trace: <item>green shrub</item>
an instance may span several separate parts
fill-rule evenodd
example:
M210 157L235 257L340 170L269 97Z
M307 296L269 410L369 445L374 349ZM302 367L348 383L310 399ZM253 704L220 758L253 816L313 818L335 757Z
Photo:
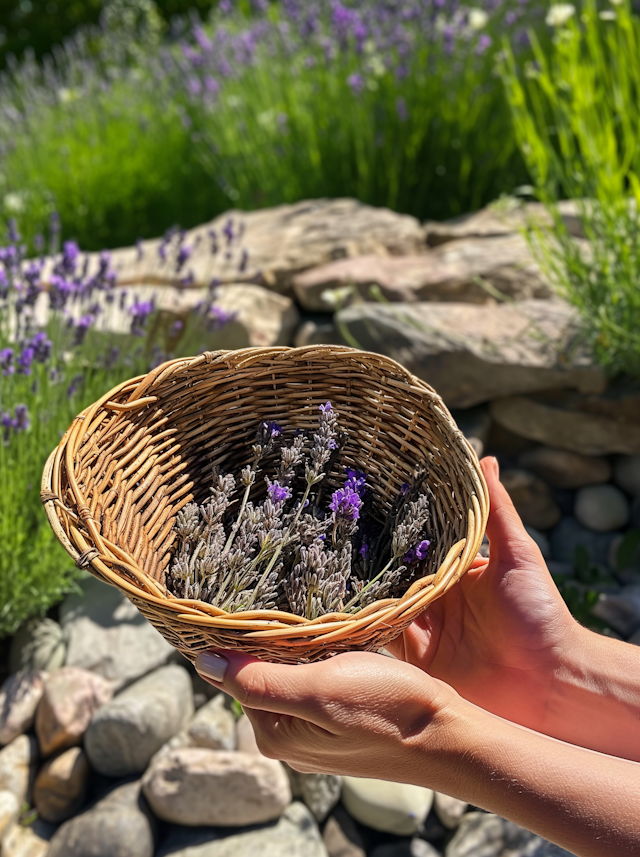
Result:
M547 203L555 221L554 238L537 231L533 242L539 257L565 297L579 309L585 334L602 365L612 374L625 373L640 377L640 218L640 20L625 2L600 11L593 0L586 0L580 11L558 26L551 45L544 50L533 35L534 60L521 71L506 44L502 73L520 149L535 183L538 196ZM580 210L585 236L590 242L590 252L567 234L553 202L565 196L581 200Z

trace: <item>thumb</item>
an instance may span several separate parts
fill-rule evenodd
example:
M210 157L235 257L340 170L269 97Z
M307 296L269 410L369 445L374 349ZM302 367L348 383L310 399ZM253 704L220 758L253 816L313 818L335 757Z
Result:
M322 683L318 674L323 664L287 665L267 662L237 651L201 651L195 662L195 668L202 678L231 695L244 707L299 717L318 723L320 712L319 698L322 693Z
M489 491L490 507L486 531L490 544L490 554L491 562L495 562L513 567L524 562L540 562L542 558L538 547L528 534L514 506L510 496L499 479L499 466L496 457L485 457L480 462Z

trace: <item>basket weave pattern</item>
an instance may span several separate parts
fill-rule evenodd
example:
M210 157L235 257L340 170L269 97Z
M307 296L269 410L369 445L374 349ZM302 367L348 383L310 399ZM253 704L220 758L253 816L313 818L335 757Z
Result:
M317 660L342 650L377 649L395 637L466 572L481 544L488 511L488 492L474 453L434 390L388 358L343 347L316 346L301 348L251 348L228 352L209 352L194 358L173 360L116 387L77 417L45 465L41 495L54 533L78 565L121 590L176 648L192 660L206 648L238 648L269 660L292 662ZM255 610L231 614L203 602L176 598L165 587L165 574L172 559L173 527L177 512L190 501L203 502L209 491L213 464L230 473L247 463L257 424L271 419L285 426L311 430L317 423L318 406L330 399L349 438L342 457L343 464L365 472L378 509L388 511L404 482L409 481L416 466L433 456L428 478L433 494L428 535L432 542L425 577L415 582L402 597L378 601L354 614L331 614L312 621L281 611Z

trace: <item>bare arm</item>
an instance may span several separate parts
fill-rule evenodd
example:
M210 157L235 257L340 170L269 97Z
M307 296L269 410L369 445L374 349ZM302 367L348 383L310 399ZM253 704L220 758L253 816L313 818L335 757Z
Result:
M287 761L297 770L389 779L426 786L460 798L511 819L582 857L605 857L640 853L640 828L637 818L640 801L640 764L569 745L501 719L464 700L448 686L412 666L378 655L351 652L317 664L294 666L268 664L238 653L225 652L223 660L205 653L195 664L205 678L224 679L216 684L239 699L253 723L259 747L265 755Z

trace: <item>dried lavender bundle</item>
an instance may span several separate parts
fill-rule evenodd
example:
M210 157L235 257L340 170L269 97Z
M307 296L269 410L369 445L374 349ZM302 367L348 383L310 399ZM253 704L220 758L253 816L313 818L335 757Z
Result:
M178 514L174 528L178 543L168 576L168 586L177 597L203 600L230 612L264 609L283 610L311 619L333 612L354 612L378 599L400 596L423 571L431 543L425 536L430 516L429 491L424 470L416 473L411 485L406 483L384 522L373 514L371 491L367 489L366 474L346 467L344 483L325 500L327 475L338 473L340 453L348 438L338 425L338 415L329 402L320 406L317 430L311 433L298 432L286 441L280 424L265 421L258 427L250 461L236 477L215 470L209 498L202 506L191 502ZM258 502L250 497L262 464L277 458L271 476L265 474L266 496Z

